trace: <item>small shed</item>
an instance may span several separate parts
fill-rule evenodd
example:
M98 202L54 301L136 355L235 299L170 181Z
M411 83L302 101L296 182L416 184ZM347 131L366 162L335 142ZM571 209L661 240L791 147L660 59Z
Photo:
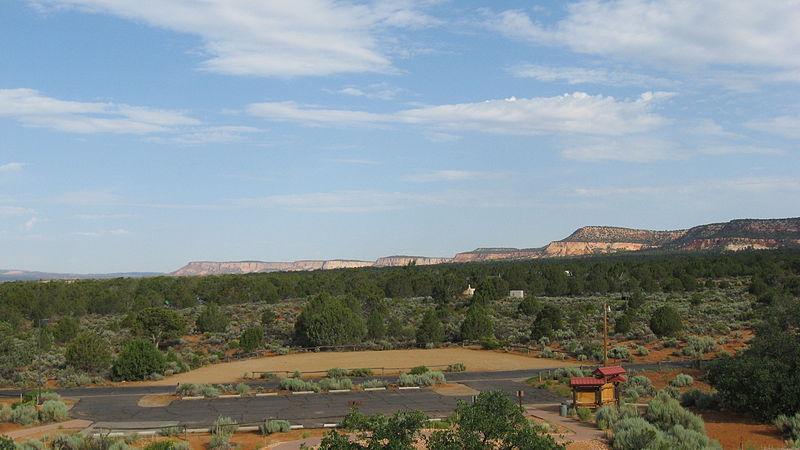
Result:
M608 366L606 367L601 367L592 372L593 377L574 377L570 378L570 385L573 395L573 406L595 408L605 405L612 404L618 405L620 395L619 388L619 384L627 380L624 375L626 373L625 369L620 366Z
M510 298L515 299L523 299L524 297L524 290L510 290L509 295Z

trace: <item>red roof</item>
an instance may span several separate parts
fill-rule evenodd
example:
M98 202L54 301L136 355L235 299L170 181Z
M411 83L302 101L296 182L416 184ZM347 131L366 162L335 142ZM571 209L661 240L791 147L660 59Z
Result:
M593 371L593 374L605 377L615 376L616 375L620 375L626 373L626 370L620 366L608 366L606 367L600 367Z
M605 380L599 378L591 377L571 377L570 380L570 386L601 386L605 384Z
M619 375L614 377L609 380L607 380L611 383L619 382L623 382L627 381L627 378L626 377L622 375Z

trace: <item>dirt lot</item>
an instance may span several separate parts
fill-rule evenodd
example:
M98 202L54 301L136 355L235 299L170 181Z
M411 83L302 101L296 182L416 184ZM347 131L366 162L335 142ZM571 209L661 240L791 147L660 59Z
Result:
M705 422L708 436L720 442L725 449L731 449L748 448L748 444L757 449L772 448L787 448L779 432L773 425L760 423L739 413L714 411L694 411L702 416Z
M135 383L153 385L173 385L179 383L229 383L239 381L245 373L249 375L254 371L276 372L280 374L284 371L292 372L298 369L302 372L325 371L331 368L409 368L421 365L431 366L452 364L460 362L466 365L467 371L495 371L525 369L550 368L579 365L575 362L536 358L528 356L494 351L475 350L464 348L445 348L443 349L423 349L405 350L304 353L267 357L206 366L196 370L166 378L159 381ZM386 370L386 375L398 372ZM381 374L381 370L374 370L376 375Z

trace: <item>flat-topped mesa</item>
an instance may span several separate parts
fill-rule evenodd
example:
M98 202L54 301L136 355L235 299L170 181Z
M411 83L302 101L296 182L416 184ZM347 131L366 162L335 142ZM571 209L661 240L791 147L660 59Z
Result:
M664 245L664 249L699 250L706 250L710 249L721 250L770 249L785 247L800 247L800 218L787 218L785 219L739 219L724 223L718 223L698 226L690 229L681 237Z
M442 264L451 262L453 258L435 257L407 256L400 255L395 256L381 257L376 260L374 264L375 267L390 267L407 266L411 264L418 265L427 265Z
M302 260L293 262L240 261L236 262L214 262L208 261L192 262L170 274L176 276L190 276L232 274L263 273L282 271L305 271L347 268L368 267L373 266L374 262L364 261L336 260Z
M528 248L524 249L512 248L478 248L470 252L465 252L459 253L453 258L453 262L467 262L484 261L500 259L532 259L541 257L543 248Z
M619 227L595 226L587 226L578 229L566 238L558 242L581 242L604 243L620 243L643 244L649 247L659 246L683 236L688 230L660 231L634 229Z

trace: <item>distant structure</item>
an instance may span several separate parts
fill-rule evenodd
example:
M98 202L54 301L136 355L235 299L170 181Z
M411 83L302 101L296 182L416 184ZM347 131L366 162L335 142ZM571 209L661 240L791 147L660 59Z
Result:
M524 290L510 290L509 294L509 298L516 299L523 299L524 297Z
M573 397L573 408L583 407L596 408L606 405L613 404L618 406L620 397L619 384L628 380L625 377L626 370L620 366L607 366L595 369L592 373L593 377L574 377L570 378L570 385L572 389Z
M471 298L473 297L475 292L475 288L472 288L470 283L469 285L468 283L468 288L464 291L462 292L462 296L466 298Z

